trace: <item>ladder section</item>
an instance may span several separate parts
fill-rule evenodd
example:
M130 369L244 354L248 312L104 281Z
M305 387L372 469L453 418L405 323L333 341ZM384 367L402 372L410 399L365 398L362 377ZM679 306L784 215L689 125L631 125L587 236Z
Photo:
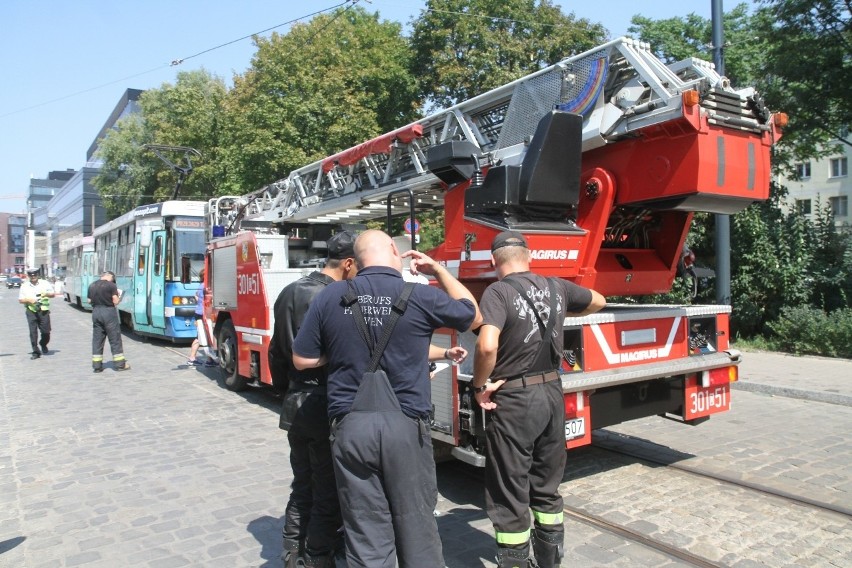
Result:
M683 117L683 92L697 91L703 113L708 113L713 124L755 132L769 131L769 114L751 90L735 92L707 61L689 59L667 66L650 52L650 45L627 38L619 38L424 118L416 122L290 172L288 176L247 195L216 204L216 215L228 218L229 233L242 222L251 220L277 224L292 222L345 223L377 218L386 214L388 196L402 188L411 192L418 210L443 208L444 186L429 169L429 148L453 140L468 143L481 168L496 164L520 165L539 120L554 108L583 116L582 145L583 152L610 144L651 126ZM392 199L393 208L408 209L407 195Z

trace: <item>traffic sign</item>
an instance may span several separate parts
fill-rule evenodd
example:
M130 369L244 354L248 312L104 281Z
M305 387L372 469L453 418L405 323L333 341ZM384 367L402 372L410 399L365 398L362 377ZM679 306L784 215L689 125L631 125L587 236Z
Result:
M411 234L412 232L412 220L410 217L405 220L404 225L404 229L406 233ZM413 222L413 232L418 234L420 227L419 221L415 219Z

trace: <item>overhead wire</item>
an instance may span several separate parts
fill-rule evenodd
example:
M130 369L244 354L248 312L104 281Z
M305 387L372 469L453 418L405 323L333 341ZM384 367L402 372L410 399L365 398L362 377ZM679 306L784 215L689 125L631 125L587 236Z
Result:
M177 66L188 60L239 42L297 22L327 12L332 11L349 4L349 9L361 0L345 0L335 5L301 16L265 29L215 46L183 58L174 59L169 63L138 73L52 99L26 107L0 114L0 118L3 118L52 104L109 86L120 83L170 67Z

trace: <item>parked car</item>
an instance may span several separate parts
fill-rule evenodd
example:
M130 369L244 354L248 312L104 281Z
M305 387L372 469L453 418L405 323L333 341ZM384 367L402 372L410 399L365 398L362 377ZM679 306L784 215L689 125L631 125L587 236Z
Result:
M6 284L8 289L15 288L20 288L22 283L22 278L13 276L6 279Z

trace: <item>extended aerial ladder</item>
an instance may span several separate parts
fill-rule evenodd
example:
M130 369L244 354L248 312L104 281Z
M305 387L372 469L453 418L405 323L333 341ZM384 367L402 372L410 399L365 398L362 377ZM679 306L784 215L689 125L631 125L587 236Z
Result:
M710 63L695 58L665 66L643 42L620 38L291 172L287 176L245 196L215 198L208 203L209 259L219 255L217 275L239 274L238 286L265 300L254 314L237 307L242 297L236 288L220 305L229 320L225 342L240 358L232 373L266 382L264 329L271 329L270 307L284 280L275 265L296 269L293 261L275 253L274 238L298 242L301 228L353 225L390 215L443 209L445 240L428 254L442 262L477 295L497 277L489 260L492 236L506 229L521 231L529 241L532 271L573 281L612 297L667 292L671 288L695 211L731 214L769 196L769 152L787 118L769 112L754 89L734 90ZM562 388L566 394L566 439L569 447L589 442L591 429L642 416L665 415L693 424L729 407L728 381L735 380L739 354L729 348L728 306L629 306L613 306L599 315L566 319ZM478 464L484 418L467 388L469 368L444 370L433 381L433 437L454 446L456 456ZM451 335L447 340L472 346L470 337ZM240 251L234 261L227 246ZM253 322L242 326L235 319Z
M683 243L669 243L649 278L632 278L630 287L591 276L600 270L611 272L607 265L642 265L644 253L637 254L636 264L621 252L600 260L600 248L649 249L649 227L673 229L679 242L687 233L671 227L687 228L693 211L732 213L768 196L769 148L777 138L778 116L771 115L753 89L735 91L709 62L693 58L668 66L655 57L647 44L622 37L344 151L295 170L286 177L247 195L210 201L210 226L222 226L219 233L237 231L242 221L274 223L356 223L385 215L389 195L393 212L405 212L410 195L417 210L443 209L447 212L446 241L440 254L449 262L474 258L469 229L461 219L464 211L498 227L548 219L551 229L584 236L570 247L579 263L564 263L553 275L577 279L608 294L655 293L669 289ZM538 138L550 131L551 140L539 140L535 152L547 155L549 174L520 176L520 180L538 182L534 188L516 183L540 121L554 114L579 114L582 124L559 117ZM489 187L488 171L498 165L510 178ZM674 222L652 212L663 210L680 212ZM571 132L569 142L562 133L579 129L579 142ZM454 189L468 189L466 197Z

